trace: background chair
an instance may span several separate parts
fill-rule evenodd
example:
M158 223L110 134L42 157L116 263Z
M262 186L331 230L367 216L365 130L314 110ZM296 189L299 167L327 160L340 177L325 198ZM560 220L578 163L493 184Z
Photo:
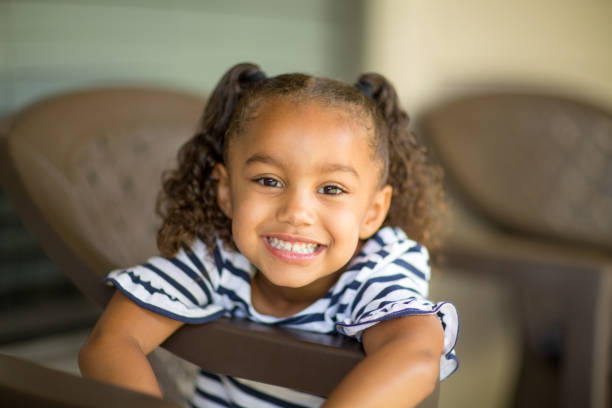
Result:
M0 126L3 134L0 141L1 182L8 196L17 208L24 223L39 241L52 260L58 264L79 288L98 305L104 306L114 290L101 284L101 277L111 269L140 263L156 253L155 234L159 221L154 214L155 197L160 187L161 172L172 165L179 146L193 134L204 105L204 99L182 93L159 90L115 88L83 91L56 96L35 104L5 120ZM221 319L210 324L183 327L161 346L196 365L211 371L292 388L324 396L328 394L347 372L364 357L359 344L345 337L314 334L229 319ZM172 393L160 370L156 370L165 393L171 392L171 398L181 401L182 397ZM437 407L438 389L419 406ZM169 363L167 355L157 355L165 368L182 364Z
M444 168L452 194L457 224L453 235L441 253L443 264L453 272L501 280L512 294L522 330L522 359L514 403L518 407L608 407L612 385L610 373L612 308L612 115L592 106L563 98L531 94L485 94L460 97L433 108L419 121L419 132L431 147Z

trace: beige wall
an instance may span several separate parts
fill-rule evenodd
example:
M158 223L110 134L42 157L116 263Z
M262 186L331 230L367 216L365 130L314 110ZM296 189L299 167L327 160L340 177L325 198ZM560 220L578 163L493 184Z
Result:
M592 101L612 108L612 2L608 0L517 0L511 1L489 0L435 1L415 0L368 0L366 4L364 67L369 70L376 70L388 75L396 85L409 110L415 115L429 104L449 95L474 89L522 86L535 87Z

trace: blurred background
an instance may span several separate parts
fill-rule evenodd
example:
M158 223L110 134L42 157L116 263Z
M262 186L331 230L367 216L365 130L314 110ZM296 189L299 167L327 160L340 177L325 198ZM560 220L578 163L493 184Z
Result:
M40 99L71 90L112 85L141 85L174 89L206 96L226 69L238 62L257 62L268 75L299 71L353 82L362 71L378 71L392 80L415 124L433 107L461 95L488 91L529 90L568 97L612 112L612 2L605 0L568 0L512 1L466 0L459 2L408 0L276 0L178 1L147 0L0 0L0 117L7 116ZM19 221L14 208L0 191L0 350L76 373L76 353L99 311L83 298L48 258ZM432 282L432 298L456 303L463 321L457 351L461 364L460 370L442 384L440 407L510 407L517 380L521 341L514 297L498 281L453 274L453 270L440 270ZM459 214L457 228L478 231L479 222Z

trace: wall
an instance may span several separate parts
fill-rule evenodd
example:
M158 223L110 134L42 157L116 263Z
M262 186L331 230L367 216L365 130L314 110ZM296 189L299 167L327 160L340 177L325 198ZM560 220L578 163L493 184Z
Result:
M360 56L360 42L361 2L348 0L328 2L324 0L298 1L269 0L254 2L246 0L216 1L182 0L170 2L162 0L0 0L0 116L45 95L77 87L126 82L151 83L201 92L209 91L227 68L238 62L249 61L258 63L270 74L293 71L304 71L327 76L353 78L359 70Z
M371 0L366 2L365 11L366 20L364 50L364 69L382 71L394 81L410 112L416 114L430 104L456 93L483 88L497 88L511 86L527 86L564 94L568 94L612 108L612 2L605 0L544 0L534 1L522 0L510 1L466 0L455 2L408 0Z

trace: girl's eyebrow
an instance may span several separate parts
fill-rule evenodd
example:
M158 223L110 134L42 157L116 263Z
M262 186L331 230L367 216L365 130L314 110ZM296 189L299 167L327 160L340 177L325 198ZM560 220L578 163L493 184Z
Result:
M325 173L342 172L350 173L359 179L359 175L357 171L351 166L337 163L325 163L317 169ZM283 164L278 161L272 157L268 155L260 154L254 154L246 160L245 165L246 167L254 163L259 163L268 164L280 168L284 168Z
M319 168L322 172L326 173L341 172L346 172L352 174L358 179L359 179L359 175L357 171L352 167L350 166L337 163L328 163L323 165Z
M248 166L254 163L260 163L273 165L273 166L281 168L283 167L283 165L272 157L268 155L258 154L254 154L246 160L245 165L246 166Z

